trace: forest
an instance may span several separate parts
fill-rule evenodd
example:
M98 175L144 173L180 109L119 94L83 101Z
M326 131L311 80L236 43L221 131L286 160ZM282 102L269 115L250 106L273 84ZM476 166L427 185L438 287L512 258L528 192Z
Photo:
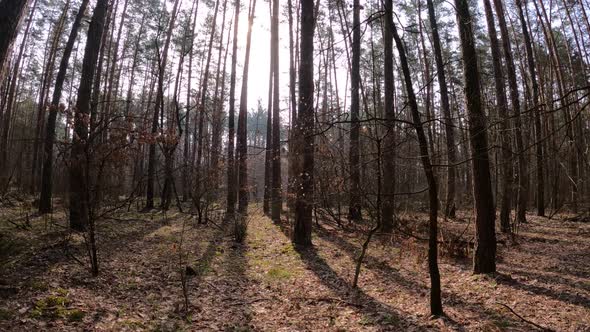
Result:
M0 0L0 331L590 331L590 0Z

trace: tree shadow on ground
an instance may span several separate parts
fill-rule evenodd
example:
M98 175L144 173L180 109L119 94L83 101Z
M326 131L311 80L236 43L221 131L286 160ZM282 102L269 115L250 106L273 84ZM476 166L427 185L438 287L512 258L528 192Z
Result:
M371 319L372 323L385 330L401 329L416 325L416 322L412 323L403 317L390 306L379 301L367 294L361 288L352 289L347 281L337 274L327 262L320 256L315 248L310 248L296 247L296 250L308 269L314 273L322 282L326 286L344 303L352 307L367 318Z
M190 277L190 282L196 285L200 285L204 277L209 270L211 264L216 255L217 250L219 245L223 239L226 230L229 222L225 218L220 226L221 227L216 229L212 237L207 246L200 257L197 262L193 263L197 265L194 269L194 275ZM186 262L190 265L194 262Z
M330 289L338 298L341 302L361 314L373 324L386 331L399 330L403 330L411 326L415 328L419 324L410 321L390 306L379 301L366 293L360 288L353 289L347 280L340 276L328 263L325 259L321 257L315 247L304 247L293 245L296 251L308 270L314 273L324 285ZM292 227L289 222L273 223L287 238L291 239ZM347 248L353 253L354 248L353 245L348 244ZM318 227L314 227L317 233ZM328 237L329 233L324 235Z
M545 269L543 270L535 269L515 263L510 263L510 265L502 267L504 271L512 276L516 275L527 279L541 281L551 285L563 285L575 290L579 289L584 291L590 293L590 283L585 283L572 280L573 277L567 273L563 273L563 271L554 269Z
M363 266L377 272L381 278L388 279L405 288L405 290L418 296L425 293L429 290L427 286L407 279L400 275L399 271L390 266L389 262L382 260L371 255L369 250L368 250L363 260ZM332 243L350 257L353 261L357 261L360 245L356 246L333 232L330 232L322 228L316 228L316 234L323 240Z
M565 302L574 305L579 305L586 308L590 308L590 299L580 294L574 294L570 292L564 291L559 292L554 290L535 285L524 283L512 278L509 275L502 278L497 278L498 283L513 288L525 291L537 295L545 296L557 301ZM531 276L535 276L542 280L545 276L530 274Z
M481 303L467 301L461 296L446 289L443 289L443 300L444 306L448 306L460 310L467 311L478 317L479 321L484 321L488 320L500 325L507 324L514 326L520 322L509 316L498 314L499 313L484 308ZM404 291L419 297L429 292L428 286L405 278L395 269L390 266L388 262L372 256L367 253L364 259L364 266L378 273L383 280L389 280L394 283L394 286L402 286ZM356 253L359 249L351 243L343 238L324 229L320 229L315 232L323 240L334 244L348 255L352 259L356 259ZM465 328L451 317L446 315L442 318L446 325L458 331L465 331Z
M22 286L23 282L28 282L46 274L56 265L67 262L78 263L87 263L85 240L72 241L72 235L85 237L84 233L71 232L66 226L56 224L52 227L61 227L60 229L32 235L35 242L43 243L44 245L37 248L27 244L28 249L15 265L8 270L0 272L0 278L7 278L9 283L16 283ZM125 252L134 242L142 241L144 236L163 226L164 222L160 220L151 220L129 219L124 221L102 220L97 223L97 245L100 251L99 264L104 265L112 257L118 253ZM39 229L32 229L27 232L35 232ZM117 233L112 233L111 228L115 229ZM86 277L90 278L90 271ZM85 269L90 267L84 265ZM117 223L113 227L112 223Z
M224 310L229 320L224 322L224 329L231 331L239 331L254 330L254 326L251 324L252 316L252 312L250 302L256 300L248 292L248 287L251 282L246 273L248 266L246 254L247 250L247 246L243 244L239 244L231 242L226 248L225 258L223 262L224 278L219 281L223 282L223 289L227 291L223 294L219 294L219 297L222 302L221 308Z
M450 307L459 312L464 311L468 312L474 315L476 319L468 319L468 324L483 323L492 324L501 329L510 329L510 327L523 326L521 321L510 313L504 313L499 311L495 311L485 307L483 303L477 301L472 298L470 299L447 289L444 304L444 306L448 308ZM452 324L451 325L460 330L465 331L465 327L459 323L451 320ZM481 330L482 326L477 329Z
M197 262L188 262L195 265L195 275L189 277L188 287L191 297L199 302L197 313L199 318L196 322L200 321L204 324L210 323L218 328L229 331L249 331L252 327L250 323L252 316L250 307L245 290L249 283L246 273L248 265L246 255L247 247L242 244L237 244L225 237L232 225L230 219L223 219L221 223L210 239L207 246L202 252ZM213 279L208 278L215 263L222 269L221 276ZM206 325L195 325L194 328L209 329L213 327Z

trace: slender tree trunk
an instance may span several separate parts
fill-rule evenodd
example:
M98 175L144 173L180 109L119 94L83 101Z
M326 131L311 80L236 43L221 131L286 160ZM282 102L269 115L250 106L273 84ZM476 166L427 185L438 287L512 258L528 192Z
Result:
M103 63L105 59L105 55L104 55L107 44L108 31L111 29L111 22L114 18L115 12L114 8L112 6L108 9L106 21L102 37L99 56L95 76L97 79L94 81L92 91L91 105L90 116L90 125L91 131L95 130L98 123L98 110L100 95L102 77L103 67Z
M351 114L350 118L351 122L350 139L350 182L349 219L355 221L360 220L362 216L361 209L360 182L360 125L359 121L360 97L359 93L360 89L360 46L361 42L360 29L360 5L359 0L354 0L353 5L353 24L352 51L351 74Z
M125 23L125 16L127 11L128 5L129 0L125 0L124 3L116 39L113 48L113 52L109 76L109 78L106 96L105 110L105 124L104 122L105 129L103 132L104 141L108 136L108 126L113 108L112 102L113 96L113 91L114 89L115 98L116 100L117 90L115 86L116 78L116 70L120 60L119 57L119 47L121 39L123 27Z
M299 100L297 116L297 121L294 128L296 151L294 158L296 165L296 184L295 219L293 236L292 240L296 245L311 246L312 217L314 189L314 127L315 117L313 105L314 90L313 73L313 56L314 48L313 41L315 21L313 0L301 0L300 41L299 86Z
M53 40L46 67L45 75L43 77L41 91L39 98L37 114L37 119L33 144L33 157L31 167L31 183L30 190L31 194L34 194L38 187L38 181L39 177L38 166L40 166L40 159L39 152L41 145L41 138L45 125L45 115L47 103L48 102L49 86L53 78L53 74L55 65L55 61L62 31L63 31L68 11L69 11L70 1L68 0L64 6L63 12L53 33Z
M543 110L539 107L540 103L539 88L536 75L535 63L535 59L532 46L533 45L529 34L528 25L523 12L521 0L516 0L516 4L522 30L527 59L528 70L530 82L532 89L534 116L534 120L536 151L536 195L537 215L541 216L545 216L544 182L544 145L542 139L542 131L541 118L540 114Z
M247 167L247 132L248 82L249 66L252 31L252 27L254 19L256 4L256 0L251 0L248 17L248 28L242 82L239 113L238 119L237 146L237 154L238 192L238 211L243 216L247 214L249 195Z
M384 52L384 101L385 125L383 157L383 183L382 222L382 231L388 233L392 231L394 226L394 205L395 183L395 153L394 149L395 143L395 135L394 128L395 124L394 89L393 48L393 39L392 29L393 25L392 0L386 0L384 3L384 9L385 13L383 26Z
M266 132L265 149L265 160L264 187L263 210L264 214L268 216L270 215L272 176L272 138L273 134L272 119L273 111L272 113L273 97L273 77L274 64L272 44L272 35L271 37L270 43L271 45L271 51L269 73L268 81L267 110ZM269 9L272 14L271 0L269 1Z
M292 160L293 158L293 131L292 129L297 117L297 106L296 83L295 52L294 47L293 24L293 7L292 0L287 0L288 12L289 38L289 86L290 124L289 133L288 174L288 185L287 204L290 210L292 210L294 206L294 202L293 195L294 197L293 178L294 174L292 166L294 164Z
M83 0L72 25L71 31L66 44L57 76L52 98L47 124L44 151L44 159L40 198L39 207L39 213L50 213L52 209L51 203L53 182L53 144L54 144L57 115L63 87L70 57L81 23L81 21L84 16L89 0Z
M179 6L180 0L175 0L174 6L172 11L167 33L165 44L162 52L161 57L158 61L158 84L151 130L152 135L156 136L158 128L158 115L163 103L163 83L165 70L167 62L167 56L171 38L174 27L177 11ZM155 142L151 142L149 146L148 173L147 177L146 210L152 209L154 206L154 186L156 166L156 146Z
M130 114L133 96L132 94L135 81L135 75L137 67L137 63L140 46L140 42L142 38L144 31L144 26L146 17L146 13L143 13L137 37L135 42L133 59L130 71L131 72L131 76L129 80L129 86L126 95L126 100L125 115L127 118Z
M70 165L70 227L74 230L80 231L85 229L89 219L89 192L88 183L89 171L88 166L90 157L87 153L88 137L88 129L90 106L90 100L93 80L100 78L94 76L96 66L103 32L108 0L98 0L89 27L83 62L82 67L82 71L76 104L76 108Z
M450 109L449 96L443 59L442 54L442 50L433 0L427 0L427 4L433 39L433 49L436 63L438 80L440 91L440 98L444 121L445 131L446 136L445 139L448 165L447 170L447 185L445 209L444 212L446 217L455 217L456 175L456 169L455 165L457 161L457 154L455 144L454 126Z
M271 29L271 54L273 67L273 96L272 151L272 199L271 214L272 220L276 223L280 222L282 208L281 185L281 165L280 142L280 124L279 83L279 0L272 0L273 6Z
M562 62L559 55L554 34L543 2L533 2L543 31L546 43L548 47L551 58L551 63L557 79L559 94L561 98L560 103L564 111L564 118L566 125L566 135L569 147L568 148L568 176L571 180L570 191L571 202L573 206L573 210L577 209L578 194L577 157L574 152L575 140L571 115L570 110L570 100L565 83Z
M428 260L429 271L431 282L430 305L431 315L442 315L441 289L438 262L437 236L438 200L437 186L433 168L431 164L427 138L424 130L412 84L412 78L405 52L405 48L392 21L391 21L393 37L396 43L402 69L404 76L404 81L411 113L419 144L420 157L428 185L429 199L429 237Z
M473 192L475 201L476 219L476 245L474 259L474 273L491 273L496 271L496 263L495 210L493 200L490 171L485 113L482 106L480 80L477 55L474 39L472 21L468 0L455 0L463 60L463 72L465 84L465 98L469 124L473 177Z
M222 24L218 47L219 48L217 62L215 93L213 100L214 104L212 119L212 131L211 168L211 183L217 187L220 173L218 169L221 145L223 104L223 98L219 98L220 90L224 89L223 82L220 86L220 74L222 67L222 57L226 22L227 0L224 0L223 5ZM224 74L225 72L225 60L223 66Z
M185 126L185 132L183 152L183 168L182 172L183 186L182 184L183 192L183 201L187 202L191 194L191 189L192 176L189 176L193 173L189 168L190 164L190 137L189 132L190 128L191 108L191 101L192 74L194 51L194 45L196 21L198 12L198 0L194 0L194 15L192 21L190 35L189 57L187 87L186 103Z
M502 67L502 61L500 51L500 45L497 36L491 4L489 0L484 0L484 6L488 28L488 34L490 39L496 98L497 113L501 121L499 134L500 138L501 150L498 162L501 168L500 174L501 192L498 199L500 202L500 218L501 230L504 232L510 232L510 221L512 194L512 157L510 137L510 119L507 108L508 106L505 88L505 84Z
M239 28L240 5L240 0L235 0L234 28L233 35L232 57L231 64L229 102L228 127L228 141L227 192L227 216L230 218L234 216L237 197L236 186L237 182L236 175L236 169L234 152L235 138L235 98L237 55L238 34Z
M526 209L528 193L528 168L526 163L522 131L522 126L520 112L520 99L516 75L516 70L513 59L510 38L505 17L502 0L494 0L494 3L499 22L503 46L504 58L506 63L511 103L514 113L514 123L516 140L518 168L518 186L517 201L516 222L521 223L526 222Z
M205 186L204 179L208 178L204 171L204 167L202 167L203 155L204 147L203 140L205 136L204 133L205 120L207 113L206 108L209 73L209 69L211 60L213 43L216 30L216 24L219 7L219 0L215 1L215 7L212 22L211 32L209 38L206 62L204 68L203 78L201 84L200 101L198 107L199 112L198 131L196 165L196 175L198 179L196 185L196 189L198 193L197 197L201 196L200 194L204 187Z

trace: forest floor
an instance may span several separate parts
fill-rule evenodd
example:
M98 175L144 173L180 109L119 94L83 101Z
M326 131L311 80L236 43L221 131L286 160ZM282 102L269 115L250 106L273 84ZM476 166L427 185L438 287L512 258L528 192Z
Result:
M351 288L355 261L369 225L357 226L357 231L343 230L325 219L313 233L313 249L296 249L290 242L288 220L276 226L256 207L251 207L248 234L244 245L234 244L230 225L217 219L204 225L177 211L141 213L119 213L115 219L103 220L97 224L100 268L99 277L91 277L86 262L84 238L66 231L63 212L44 217L36 216L20 205L0 210L0 330L6 331L394 331L532 331L536 328L515 315L505 305L527 320L556 331L590 331L590 222L566 221L564 216L551 219L530 216L514 237L499 236L498 255L498 273L494 275L472 275L470 258L460 256L471 255L469 243L473 237L473 218L464 215L454 220L440 220L441 242L458 244L441 246L440 270L445 317L429 318L429 282L424 241L411 236L378 236L371 243L361 271L358 291ZM425 238L427 216L418 213L400 216L404 231ZM188 277L189 315L184 315L180 273L187 265L194 274Z

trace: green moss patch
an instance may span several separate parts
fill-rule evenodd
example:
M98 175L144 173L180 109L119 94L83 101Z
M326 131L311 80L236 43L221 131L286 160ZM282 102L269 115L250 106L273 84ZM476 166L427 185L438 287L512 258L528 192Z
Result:
M49 320L65 319L71 322L79 322L83 320L85 313L78 309L72 309L68 308L71 302L65 295L67 295L67 291L58 288L57 292L61 295L50 295L36 301L33 308L30 312L31 318Z

